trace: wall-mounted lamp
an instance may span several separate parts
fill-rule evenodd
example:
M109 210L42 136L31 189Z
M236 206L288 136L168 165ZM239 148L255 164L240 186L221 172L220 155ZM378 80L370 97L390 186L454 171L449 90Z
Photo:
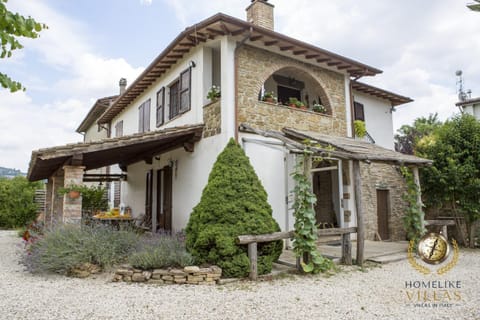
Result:
M189 63L189 67L194 68L196 67L196 64L192 59Z

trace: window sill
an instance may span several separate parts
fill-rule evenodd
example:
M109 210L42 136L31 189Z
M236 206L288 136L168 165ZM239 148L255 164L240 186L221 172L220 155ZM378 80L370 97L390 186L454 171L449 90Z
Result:
M293 107L288 106L276 103L272 103L264 101L258 101L259 103L271 106L274 106L286 109L288 109L303 112L310 114L320 115L323 116L328 117L332 117L332 115L327 113L316 112L312 110L308 109L304 109Z

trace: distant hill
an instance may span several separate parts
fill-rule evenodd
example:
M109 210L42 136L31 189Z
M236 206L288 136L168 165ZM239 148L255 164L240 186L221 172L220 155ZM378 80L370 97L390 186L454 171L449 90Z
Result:
M6 177L11 178L17 176L26 176L26 174L21 172L20 170L8 168L0 167L0 177Z

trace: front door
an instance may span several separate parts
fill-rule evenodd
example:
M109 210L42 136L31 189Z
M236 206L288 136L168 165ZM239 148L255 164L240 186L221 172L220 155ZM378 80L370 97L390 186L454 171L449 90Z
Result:
M145 207L145 226L149 226L149 229L152 224L152 217L153 195L153 170L149 170L146 175L146 186Z
M389 208L388 204L389 192L388 190L377 190L377 213L378 233L382 241L383 240L387 240L390 238L389 229Z
M157 193L156 197L157 201L156 210L158 224L158 228L162 230L168 231L172 230L172 168L167 166L160 170L157 170Z

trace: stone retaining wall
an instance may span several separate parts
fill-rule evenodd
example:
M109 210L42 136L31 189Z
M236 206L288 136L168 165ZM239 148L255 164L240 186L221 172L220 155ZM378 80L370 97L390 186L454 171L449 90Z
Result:
M209 285L215 285L221 277L222 269L217 266L213 266L205 268L201 268L197 266L188 266L182 269L168 268L170 269L141 270L128 266L124 266L116 270L113 280L115 282L130 282L156 284L176 284Z

